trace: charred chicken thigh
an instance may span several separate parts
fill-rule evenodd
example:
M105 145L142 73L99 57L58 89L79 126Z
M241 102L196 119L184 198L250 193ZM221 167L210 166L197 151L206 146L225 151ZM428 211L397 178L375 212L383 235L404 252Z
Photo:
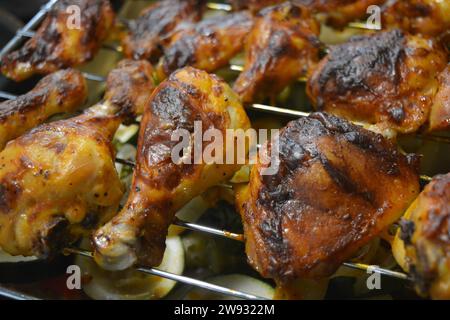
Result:
M115 16L108 0L60 0L55 5L37 31L35 35L18 50L5 55L1 61L1 69L4 75L16 81L24 80L35 74L48 74L57 70L77 65L92 59L113 26ZM69 10L71 6L78 6L80 14L79 26L72 18L73 12Z
M397 261L412 277L416 285L417 292L424 296L430 296L434 299L450 299L450 174L435 176L410 207L405 215L393 244L393 252Z
M251 31L246 43L246 56L244 69L235 83L234 88L244 103L250 103L269 97L274 97L278 94L287 86L309 70L319 60L319 41L320 25L311 15L310 11L305 7L287 2L283 4L265 9L257 16L255 24Z
M250 123L238 98L228 85L215 76L188 66L174 73L156 89L144 113L138 143L138 154L130 194L122 211L94 234L95 259L99 265L108 270L123 270L136 263L149 266L159 265L163 256L168 229L174 218L176 212L189 201L213 186L228 181L241 166L237 163L227 164L196 162L192 150L199 147L202 153L210 142L203 142L198 145L193 143L195 127L201 122L201 134L210 129L218 129L224 138L226 129L246 129L250 127ZM192 138L182 157L191 160L183 162L172 158L171 154L178 142L172 138L173 133L183 131ZM224 156L232 152L233 144L219 144Z
M196 22L201 19L205 6L205 0L161 0L152 4L142 12L138 19L130 22L128 26L129 31L122 41L125 56L134 59L148 59L155 63L162 54L161 47L177 26L183 23Z
M279 158L278 171L275 175L263 175L261 171L274 164L263 164L260 160L252 167L249 184L237 191L237 206L243 221L248 261L263 277L273 278L278 282L288 281L294 278L320 278L330 276L342 263L356 254L358 250L399 218L419 192L419 178L417 173L415 156L403 156L391 142L377 134L326 113L313 113L308 117L293 121L281 130L278 141ZM271 154L274 146L268 142L263 148Z
M55 72L45 77L29 92L14 99L0 103L0 151L3 149L7 142L21 135L27 131L42 123L51 116L60 113L73 112L84 103L87 97L87 87L86 82L81 72L73 69L68 69Z
M351 38L349 42L331 48L330 53L322 60L309 78L307 86L307 92L316 110L329 112L353 121L358 121L376 125L381 132L388 130L403 133L410 133L416 131L427 122L432 104L439 87L438 75L446 67L448 56L446 50L436 41L406 34L402 31L397 29L387 32L382 32L367 36L359 36Z
M189 26L185 25L182 29L175 33L170 40L170 44L164 49L164 54L159 63L157 72L160 79L164 79L169 75L176 70L187 66L191 66L208 72L212 72L227 65L230 59L242 50L246 38L253 24L253 18L251 14L246 11L229 14L223 16L210 18Z
M118 68L109 75L106 100L88 109L80 116L39 126L26 134L10 142L0 154L0 248L13 255L33 255L41 257L51 256L61 248L106 221L117 212L118 206L124 190L114 166L114 149L111 142L114 134L121 122L129 116L133 116L135 111L144 108L139 104L147 102L153 87L151 76L151 66L146 62L125 61L119 64Z

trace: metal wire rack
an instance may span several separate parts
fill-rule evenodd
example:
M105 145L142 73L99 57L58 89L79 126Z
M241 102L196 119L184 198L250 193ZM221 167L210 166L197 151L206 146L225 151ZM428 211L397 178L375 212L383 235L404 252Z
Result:
M200 280L163 271L156 268L149 268L139 266L135 269L141 272L161 277L183 283L237 298L255 300L264 300L265 298L227 288ZM15 35L3 48L0 52L0 58L19 46L24 39L31 37L35 34L35 29L45 17L58 0L49 0L39 11L23 28L19 29ZM244 241L244 235L230 232L176 219L174 225L197 232L202 232L229 239L239 241ZM349 268L365 271L370 270L391 277L403 280L411 281L411 279L407 274L386 269L375 266L360 263L346 262L343 265ZM302 117L309 116L307 112L258 104L254 104L249 107L253 110L297 117ZM0 286L0 296L5 298L19 300L40 300L40 298L22 293L18 291ZM64 253L79 255L92 258L92 253L87 251L76 248L66 248ZM216 10L230 11L232 6L225 4L212 2L207 4L209 9ZM84 76L89 80L99 82L105 81L104 77L92 73L84 72ZM17 96L7 92L0 91L0 99L13 99ZM135 163L122 159L115 159L119 163L132 166ZM232 65L230 68L235 71L243 71L241 66ZM438 142L449 142L445 137L441 138L437 136ZM430 178L426 176L422 176L422 180L429 180ZM105 48L119 51L117 48L107 47Z

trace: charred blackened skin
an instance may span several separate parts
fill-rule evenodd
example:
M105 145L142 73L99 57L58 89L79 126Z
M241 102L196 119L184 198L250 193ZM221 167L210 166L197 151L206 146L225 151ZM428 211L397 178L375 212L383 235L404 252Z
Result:
M318 80L320 91L323 94L327 92L327 82L334 80L337 94L343 94L348 91L352 91L362 89L371 92L371 85L365 81L375 75L384 78L396 84L399 82L400 73L397 69L398 63L404 54L404 47L405 36L403 32L397 29L390 32L382 33L371 37L359 36L353 37L347 43L333 47L328 57L329 61L322 70ZM323 101L319 98L317 108L323 109ZM402 116L398 112L394 112L395 119L401 120ZM354 64L356 60L359 64Z
M270 277L282 281L298 277L308 277L317 278L329 276L344 261L401 215L419 191L417 171L408 159L397 151L395 145L381 136L335 116L324 113L313 113L309 117L290 122L281 132L279 138L279 165L277 175L261 175L259 170L266 166L259 163L253 168L248 191L237 194L247 239L247 251L250 263L265 277ZM383 189L368 177L369 172L382 180L384 184L392 178L398 180L398 185Z
M38 241L34 250L40 253L40 257L47 258L52 258L54 254L58 252L70 243L70 239L68 238L67 229L70 225L68 221L65 217L61 216L56 216L48 222L49 226L45 229L47 233L43 235L38 235Z
M160 77L169 75L176 70L186 66L193 66L211 72L226 65L230 59L238 53L242 48L244 44L243 40L249 32L253 22L252 16L249 12L245 11L222 16L206 19L194 25L188 25L173 36L174 38L164 50L164 55L161 59L159 69Z
M1 59L2 72L9 77L17 81L23 80L34 74L47 74L63 68L71 67L92 59L100 48L102 42L107 36L114 20L114 13L108 0L60 0L54 6L33 37L26 42L21 48L6 55ZM70 28L67 21L70 17L70 13L66 9L75 4L80 10L80 28L74 29Z
M413 235L415 231L415 225L413 221L405 220L406 219L401 219L399 224L400 226L400 237L405 243L407 245L411 244L411 240Z
M166 40L176 28L181 23L197 22L202 16L206 1L204 0L167 0L158 2L145 9L141 16L137 19L128 23L129 34L123 41L126 56L135 60L144 59L148 59L152 62L156 62L158 58L162 55Z

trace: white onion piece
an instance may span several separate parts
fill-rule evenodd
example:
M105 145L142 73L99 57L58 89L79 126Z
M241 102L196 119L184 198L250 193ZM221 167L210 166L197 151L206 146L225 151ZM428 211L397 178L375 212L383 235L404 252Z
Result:
M117 272L106 271L97 266L92 259L83 257L77 257L76 264L80 266L84 275L89 279L88 283L83 284L83 289L86 294L93 299L100 300L138 300L159 299L164 297L172 290L177 282L170 280L146 274L133 270L128 270ZM184 272L184 250L180 238L177 236L167 237L166 244L166 249L162 263L157 268L161 270L180 275Z

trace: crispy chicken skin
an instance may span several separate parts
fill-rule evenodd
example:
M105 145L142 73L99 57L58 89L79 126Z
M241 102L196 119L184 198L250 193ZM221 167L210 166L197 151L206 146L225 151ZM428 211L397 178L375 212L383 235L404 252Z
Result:
M16 81L24 80L35 74L48 74L57 70L77 65L92 59L107 36L114 22L114 13L108 0L59 0L33 37L25 43L23 47L4 56L1 62L1 68L4 75ZM67 9L74 5L79 6L81 16L79 29L71 25L73 12Z
M197 24L189 26L185 25L183 29L175 33L170 41L170 45L164 50L164 54L159 63L157 72L159 79L163 79L176 70L187 66L191 66L208 72L212 72L227 65L230 59L242 50L246 38L253 24L253 17L247 10L218 17L210 18L202 21Z
M144 113L138 143L138 152L131 190L123 210L108 223L94 234L95 261L105 269L114 270L126 269L136 263L151 266L159 265L165 249L165 240L169 226L173 221L176 211L193 198L213 186L228 181L239 168L240 164L194 163L192 151L194 147L192 141L188 152L183 154L183 158L190 159L192 164L174 161L171 156L173 148L178 144L178 140L170 138L174 132L182 130L192 138L196 121L201 122L202 132L212 128L219 130L225 137L225 130L241 128L245 130L251 126L238 98L228 85L215 76L188 66L174 73L156 89ZM230 153L230 145L223 144L223 155ZM204 151L209 142L205 142L200 148Z
M114 150L111 142L118 125L131 113L144 107L136 105L131 108L130 102L140 103L148 100L153 87L151 79L150 66L147 62L132 62L142 66L132 69L128 63L120 63L119 69L111 73L110 77L117 77L120 69L124 73L140 70L139 73L122 76L125 81L132 81L129 84L106 89L108 99L88 109L80 116L43 125L10 142L0 154L0 247L10 254L18 255L46 257L51 256L64 246L106 221L117 212L118 206L124 190L114 166ZM147 83L146 90L138 91L148 98L131 96L133 90L125 91L121 89L135 84L143 90L143 83ZM118 83L109 79L108 83ZM115 103L124 101L124 105Z
M285 0L228 0L227 2L231 4L234 10L247 10L247 9L253 12L257 12L264 8L285 2L287 1Z
M51 116L58 113L73 112L84 103L87 97L87 87L85 79L79 71L72 69L68 69L55 72L45 77L29 92L14 99L0 103L0 151L3 149L7 142L21 135L27 131L42 123Z
M447 51L434 40L408 35L397 29L388 32L382 32L369 36L359 36L351 38L349 42L331 48L330 53L322 60L309 78L307 86L307 92L316 110L329 112L353 121L358 121L374 124L382 131L387 129L402 133L416 132L428 119L433 99L438 89L437 75L447 66Z
M385 8L382 13L382 28L399 28L407 32L414 34L421 34L427 36L438 36L450 30L450 1L446 0L398 0L393 2L393 4Z
M157 62L157 60L162 54L161 47L164 43L164 39L170 36L171 32L173 32L180 23L196 22L201 19L205 6L205 0L162 0L152 4L142 12L139 18L131 22L128 27L129 31L122 41L125 56L134 59L148 59L153 62Z
M249 9L253 12L257 12L267 7L287 2L293 3L307 7L315 13L320 13L325 16L326 23L336 27L343 27L351 21L357 20L365 17L367 9L370 5L382 5L387 0L290 0L292 1L280 0L229 0L235 10Z
M439 88L434 100L431 110L429 122L429 131L441 131L450 129L450 65L448 65L444 71L440 74L438 79L439 83Z
M324 14L328 25L339 28L345 27L350 22L362 19L367 16L367 9L372 5L381 5L387 0L293 0L296 2L306 5L316 12Z
M352 124L340 118L324 113L313 113L308 117L290 122L279 134L279 169L275 175L262 175L262 170L268 167L259 161L252 169L249 184L237 191L237 205L242 217L246 242L246 251L249 263L264 277L273 278L277 281L288 281L294 278L320 278L329 276L345 261L350 258L363 246L400 217L419 192L419 188L416 158L412 156L406 157L397 151L395 145L377 134ZM271 154L272 143L262 147Z
M310 11L305 7L286 2L287 3L265 9L259 14L246 42L246 55L244 69L235 83L234 88L244 103L251 103L269 97L273 98L292 82L310 69L319 60L319 41L320 25L311 15Z
M393 254L397 261L414 279L417 292L424 296L430 296L434 299L450 299L450 173L443 175L438 175L429 183L407 211L405 215L393 244Z

